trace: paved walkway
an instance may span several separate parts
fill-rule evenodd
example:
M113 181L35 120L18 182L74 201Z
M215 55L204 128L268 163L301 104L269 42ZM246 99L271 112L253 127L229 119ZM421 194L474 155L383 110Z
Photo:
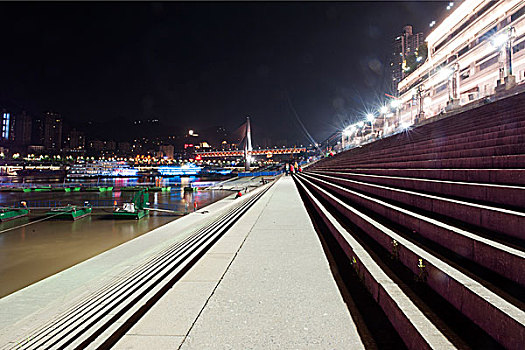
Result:
M26 338L27 333L55 319L60 315L92 295L98 293L106 284L119 279L126 275L135 268L171 245L183 240L196 230L207 225L229 210L236 202L233 194L226 198L153 230L145 234L65 270L0 299L0 348L4 344ZM245 196L250 196L260 190L257 189Z
M303 349L307 348L324 349L344 349L363 348L360 338L331 274L329 266L316 233L299 196L296 186L289 176L279 180L232 228L116 345L116 349Z

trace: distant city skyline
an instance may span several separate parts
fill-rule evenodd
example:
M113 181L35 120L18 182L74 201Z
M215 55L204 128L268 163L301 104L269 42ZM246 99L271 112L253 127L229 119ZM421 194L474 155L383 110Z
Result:
M73 121L120 119L157 119L181 129L202 128L208 125L222 125L229 129L237 128L248 114L252 117L255 142L269 137L294 142L308 142L293 114L290 103L316 141L321 141L342 126L346 120L356 118L389 91L390 82L389 61L392 40L404 25L410 24L419 31L428 31L428 23L445 10L446 2L256 3L169 3L5 3L1 5L0 18L6 29L1 36L6 49L0 60L1 85L0 108L10 104L35 115L50 109Z

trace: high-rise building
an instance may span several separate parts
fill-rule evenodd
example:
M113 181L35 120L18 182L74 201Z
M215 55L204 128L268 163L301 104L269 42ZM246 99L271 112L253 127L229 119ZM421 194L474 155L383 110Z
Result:
M490 0L464 0L427 35L426 42L428 49L428 59L411 74L405 77L398 85L399 94L396 123L400 125L406 124L410 125L421 120L454 110L460 106L475 106L490 100L499 99L500 94L519 85L525 85L525 4L523 0L494 1Z
M22 113L17 115L15 119L15 144L22 146L26 146L30 144L32 135L32 129L33 125L31 116L24 111Z
M43 147L44 141L44 117L42 116L37 116L37 117L33 119L32 125L32 129L31 142L34 145L38 145Z
M51 150L60 150L62 143L62 120L61 116L57 113L51 112L46 112L44 115L44 126L43 130L44 136L43 144L46 149Z
M403 28L402 34L396 37L393 42L393 48L391 60L392 92L397 95L398 89L398 83L411 72L403 69L408 56L415 53L419 46L424 44L423 33L418 33L414 34L412 26L408 25Z
M12 115L9 110L4 109L2 110L1 119L1 130L0 139L3 141L13 141L14 139L14 124Z
M74 129L71 129L68 135L68 140L67 138L68 143L67 146L72 150L81 150L85 148L85 137L84 133L73 128Z

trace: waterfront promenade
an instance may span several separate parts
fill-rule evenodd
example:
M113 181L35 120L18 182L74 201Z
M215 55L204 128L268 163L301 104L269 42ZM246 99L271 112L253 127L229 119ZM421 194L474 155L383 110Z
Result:
M329 265L319 240L294 183L291 177L282 177L214 246L116 345L116 349L147 349L152 347L167 349L219 349L324 348L341 349L362 348L361 340L331 274Z
M86 347L95 348L103 344L127 319L111 320L118 312L117 306L108 306L113 294L106 295L110 289L127 291L133 284L125 288L119 287L122 283L144 273L141 269L173 245L179 245L197 230L217 222L225 212L250 200L258 199L187 272L181 274L173 286L144 313L125 334L119 334L120 340L113 345L116 349L289 348L362 348L361 341L349 312L340 294L319 240L295 185L291 177L282 177L273 184L262 186L235 200L233 195L198 211L24 289L0 300L0 348L37 348L44 344L76 344L74 340L68 340L72 333L99 315L98 323L111 322L110 326ZM142 299L129 308L136 310L148 303ZM78 336L83 342L90 332L79 332ZM157 273L152 280L162 279ZM107 303L108 314L102 312Z

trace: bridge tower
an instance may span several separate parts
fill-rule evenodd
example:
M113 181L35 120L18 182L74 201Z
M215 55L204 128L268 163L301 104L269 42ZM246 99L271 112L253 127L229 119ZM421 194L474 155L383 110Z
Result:
M251 118L247 117L246 126L245 145L244 149L245 163L245 171L250 171L251 159L252 146L251 139L251 132L250 119Z

